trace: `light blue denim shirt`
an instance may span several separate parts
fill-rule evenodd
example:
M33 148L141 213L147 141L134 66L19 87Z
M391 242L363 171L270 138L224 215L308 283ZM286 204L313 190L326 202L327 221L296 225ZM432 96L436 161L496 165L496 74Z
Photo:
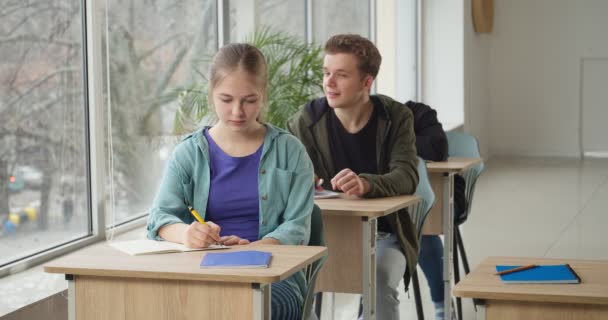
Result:
M259 206L259 239L271 237L286 245L307 245L310 234L310 221L314 203L313 172L312 163L304 147L297 138L282 129L266 124L267 132L265 136L258 174ZM151 208L147 226L148 238L159 240L158 230L164 226L177 223L191 224L194 220L186 205L192 205L205 220L210 184L210 166L208 144L201 129L186 138L174 150L168 162L157 194ZM297 276L299 289L303 290L303 277Z

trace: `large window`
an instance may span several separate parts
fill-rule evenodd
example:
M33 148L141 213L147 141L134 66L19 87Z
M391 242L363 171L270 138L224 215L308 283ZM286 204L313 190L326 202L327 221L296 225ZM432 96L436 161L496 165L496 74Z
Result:
M274 1L258 0L259 5L258 12L260 19L260 24L268 26L278 30L282 30L290 34L300 37L304 39L306 35L305 25L306 13L305 1L297 0L272 0Z
M206 73L207 65L206 58L217 50L216 0L131 0L127 1L109 0L104 12L108 16L103 41L105 47L103 63L107 72L104 77L106 107L110 108L108 119L108 129L111 133L108 143L110 159L108 169L108 199L106 225L115 225L145 215L151 204L164 169L164 162L179 138L172 136L178 89L203 79L200 75Z
M299 0L231 0L226 2L228 7L229 17L229 37L226 42L233 42L242 41L251 35L252 31L265 27L283 31L289 34L305 39L306 34L305 21L306 17L305 8L305 1Z
M358 34L365 37L371 38L370 25L370 0L335 1L311 0L312 10L312 40L318 43L324 43L330 36L340 33L351 33Z
M395 96L394 98L402 102L409 100L419 100L418 75L418 48L417 44L419 40L418 24L419 20L418 13L418 0L403 0L396 3L395 18L396 23L395 30L396 39L395 42Z
M83 30L81 0L15 0L2 2L0 9L0 231L0 267L6 264L84 236L91 234L87 170L87 127L85 123L86 108L84 99Z

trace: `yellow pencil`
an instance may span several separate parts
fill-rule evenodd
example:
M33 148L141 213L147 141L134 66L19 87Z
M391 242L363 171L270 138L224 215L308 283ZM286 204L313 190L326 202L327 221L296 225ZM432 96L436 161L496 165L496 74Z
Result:
M188 208L191 213L199 223L204 224L205 224L205 222L195 209L191 206L188 206Z
M192 206L188 206L188 208L191 213L200 224L206 224L205 222L199 214ZM218 241L216 241L215 244L218 245L223 245L223 243Z

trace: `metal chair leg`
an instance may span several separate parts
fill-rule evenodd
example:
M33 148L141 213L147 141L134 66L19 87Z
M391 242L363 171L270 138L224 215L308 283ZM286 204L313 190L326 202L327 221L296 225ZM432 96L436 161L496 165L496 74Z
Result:
M468 260L466 255L466 251L464 247L462 236L458 226L456 226L455 229L457 247L458 248L460 252L460 256L462 257L462 262L464 269L465 275L466 275L471 272L470 271Z
M315 294L315 299L314 304L315 302L314 311L316 315L319 320L321 317L321 313L323 296L322 292L319 292Z
M464 269L465 275L466 275L471 272L470 271L468 260L462 237L462 235L459 229L458 225L456 228L455 226L455 234L457 238L456 246L459 251L462 258L462 262ZM476 312L477 310L477 304L479 304L479 300L478 302L477 299L473 299L473 305Z
M460 274L458 256L458 252L457 248L453 248L453 261L454 279L454 283L457 284L460 280ZM462 318L462 303L461 298L457 297L456 300L456 309L457 319L461 320ZM456 230L454 230L454 236L453 234L454 239L453 243L456 244L457 242L457 237ZM450 319L451 315L445 315L447 319ZM457 230L457 227L453 228Z
M418 320L424 320L424 316L422 302L420 292L419 280L417 274L417 270L415 270L412 275L412 284L414 292L414 296L416 305L416 311Z

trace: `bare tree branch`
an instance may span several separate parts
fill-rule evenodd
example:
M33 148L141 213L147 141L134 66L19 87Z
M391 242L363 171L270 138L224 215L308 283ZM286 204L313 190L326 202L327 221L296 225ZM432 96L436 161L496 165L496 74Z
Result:
M14 15L16 12L20 12L28 9L32 9L43 6L47 6L39 10L27 14L30 15L37 14L37 13L49 10L65 11L71 8L67 6L63 6L51 5L53 4L46 1L35 2L33 3L31 2L17 1L15 2L21 5L17 6L13 9L8 7L8 11L0 12L0 18L2 17ZM26 4L22 6L21 4Z
M27 118L39 114L44 111L48 110L54 105L68 97L82 96L82 90L70 90L54 98L31 105L27 108L23 108L22 112L20 113L20 117Z
M52 136L47 133L41 135L35 134L24 128L18 128L14 131L10 131L3 129L5 128L0 127L0 140L6 136L13 136L18 137L22 139L31 139L31 145L35 145L39 148L58 148L64 146L68 146L71 150L75 150L75 148L69 144L63 144L61 140L52 138Z
M24 62L25 62L26 57L30 50L30 48L26 48L19 59L19 63L16 69L13 73L11 78L8 83L8 88L11 90L17 91L18 89L14 87L14 84L22 68L25 64Z
M152 55L154 52L168 44L174 41L178 40L186 33L180 32L182 33L177 33L170 36L169 36L154 47L148 50L141 54L138 58L138 62L145 60L148 56Z
M9 35L14 33L20 27L27 22L30 16L25 16L22 20L16 23L12 28L12 29L7 32Z
M27 34L25 35L16 35L18 36L0 38L0 45L13 44L11 43L20 42L42 43L62 46L70 48L80 48L80 42L73 42L65 40L50 39L41 37L31 34Z
M71 72L78 72L81 70L78 68L60 68L62 69L57 69L35 82L31 87L27 89L21 94L12 100L7 103L5 107L10 108L14 106L18 102L34 90L44 84L51 79L56 76L62 73Z
M161 95L165 91L168 84L170 80L173 76L178 68L181 64L186 54L189 50L189 47L184 47L177 53L175 58L171 64L167 69L163 76L156 85L155 94L157 96Z

